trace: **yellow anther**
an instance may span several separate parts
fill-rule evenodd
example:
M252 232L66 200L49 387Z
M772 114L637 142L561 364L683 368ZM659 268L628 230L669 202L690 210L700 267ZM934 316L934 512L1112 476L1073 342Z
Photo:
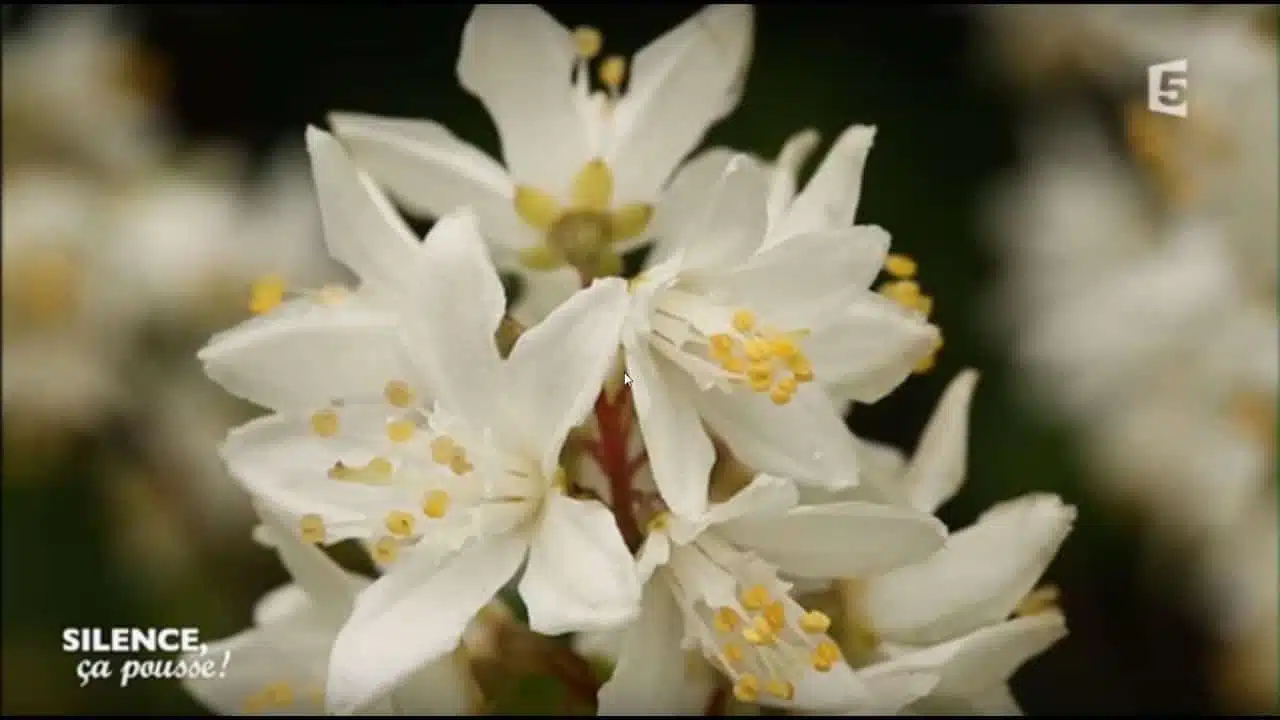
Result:
M754 702L758 697L760 689L760 680L754 675L749 673L741 675L733 687L734 696L739 700L743 702Z
M766 621L773 631L780 631L785 627L786 623L785 607L781 601L774 601L765 608L762 618Z
M372 549L373 558L380 564L388 564L392 562L397 558L400 548L398 541L394 538L390 537L382 537L375 542Z
M414 435L417 429L416 425L412 420L402 419L389 422L386 427L387 438L394 443L401 443L409 441Z
M772 355L770 343L764 340L756 338L748 339L744 344L744 352L748 359L753 362L763 361L769 359Z
M394 510L387 514L385 525L388 531L393 535L400 537L406 537L412 534L414 528L415 520L411 514L401 510Z
M765 645L767 641L766 636L753 626L743 630L742 635L745 640L750 644L754 646L758 646Z
M372 458L366 466L366 470L381 476L387 476L394 473L394 466L389 459L380 456Z
M772 600L767 589L762 585L756 585L747 589L741 594L740 601L744 607L750 610L760 610Z
M797 380L788 376L787 378L783 378L778 382L777 389L790 395L794 394L798 389L799 384Z
M839 648L833 641L826 639L819 643L814 650L811 659L813 668L820 672L826 672L832 669L836 662L840 660L841 656Z
M646 526L649 533L665 531L669 525L670 519L670 513L663 511L656 514L650 519Z
M800 626L805 632L815 634L824 633L831 627L831 619L823 612L814 610L805 613L800 619Z
M736 643L731 642L725 644L722 649L722 653L726 662L731 666L735 666L741 664L744 659L744 652L742 647Z
M918 268L917 264L911 257L901 254L891 254L887 256L884 265L885 271L890 275L899 279L910 279L916 276Z
M789 391L782 387L781 383L770 392L770 399L777 405L786 405L793 399L793 391Z
M336 306L345 301L349 294L349 290L345 287L340 285L326 285L316 292L315 297L322 304L329 306Z
M732 374L739 375L743 374L747 368L747 364L745 360L738 357L730 357L723 360L722 364L722 368L726 371Z
M734 341L732 337L726 334L714 334L709 339L711 354L718 359L722 359L731 356L734 345Z
M249 308L252 313L261 314L271 311L283 302L285 291L285 283L282 277L273 274L261 277L252 286Z
M747 378L754 384L758 382L770 383L773 375L773 364L767 361L752 362L747 369Z
M330 409L314 412L310 419L311 428L314 433L321 437L331 437L337 434L339 430L339 419L337 413Z
M921 358L913 368L913 372L917 374L922 374L930 372L936 365L937 357L936 352L933 352L922 358Z
M303 541L314 544L323 543L326 538L326 529L323 520L319 515L311 514L307 514L300 518L299 525L300 535Z
M620 88L626 75L627 65L626 60L619 56L609 56L602 61L599 68L599 79L609 90L616 91Z
M574 30L573 36L576 52L580 58L589 60L599 54L603 44L603 37L599 30L588 26L580 26Z
M289 684L285 682L277 682L264 687L262 693L265 699L272 705L277 708L286 707L293 704L294 698L294 694Z
M769 681L766 688L767 693L777 698L785 700L790 700L794 697L795 691L794 685L790 682L774 678Z
M1014 612L1015 616L1022 617L1035 615L1057 610L1060 597L1060 591L1056 586L1046 585L1032 591L1019 603Z
M752 622L752 629L757 633L761 640L760 644L768 645L772 645L776 639L776 629L767 614L767 609L766 613L755 617Z
M735 631L740 625L742 618L734 609L727 607L721 607L715 611L713 619L713 626L721 632L729 633Z
M468 460L464 452L459 450L449 462L449 467L451 471L457 475L464 475L472 471L474 467Z
M432 519L439 519L444 517L447 513L450 507L451 499L448 493L443 490L436 489L427 493L423 500L422 507L423 514Z
M752 331L755 328L757 320L755 315L751 311L744 309L740 309L735 311L732 317L732 326L740 332L745 333Z
M414 398L412 390L405 381L394 380L387 383L384 389L384 397L388 403L395 407L404 409L410 407L413 402Z
M339 480L348 479L352 477L356 470L337 460L328 472L328 476L332 479Z
M454 441L449 436L440 436L435 438L431 441L430 448L433 461L439 464L446 465L450 463L458 452L458 447Z
M800 358L800 348L792 339L785 337L779 337L773 339L770 344L770 350L772 355L784 361L793 362Z
M755 378L749 378L749 383L752 390L762 393L769 392L772 385L772 379L769 377L757 379Z
M900 280L884 283L880 289L880 293L901 306L912 310L916 305L921 292L919 284L913 280Z
M807 357L800 355L788 362L788 366L796 380L801 383L810 382L814 379L813 367Z

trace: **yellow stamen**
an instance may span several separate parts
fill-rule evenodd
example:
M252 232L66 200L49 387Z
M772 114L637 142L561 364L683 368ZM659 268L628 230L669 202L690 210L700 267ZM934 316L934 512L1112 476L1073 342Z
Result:
M432 490L425 496L422 506L423 513L428 517L434 519L439 519L445 517L450 507L451 499L448 493L442 490Z
M285 291L285 283L282 277L272 274L260 278L253 284L249 306L250 311L255 314L264 314L276 308L283 302Z
M908 256L901 254L891 254L886 257L884 267L886 272L893 277L900 279L911 279L917 274L918 267L915 261Z
M332 479L339 480L351 478L356 471L339 460L328 470L328 476Z
M787 700L793 699L795 692L794 685L790 682L777 679L773 679L768 682L766 690L769 694L780 699Z
M384 397L389 404L395 407L404 409L410 407L414 399L413 393L407 382L394 380L387 383L384 389Z
M327 438L335 436L339 430L339 419L337 413L330 409L314 412L310 419L312 431L318 436Z
M415 434L417 427L413 421L405 419L392 421L388 423L386 429L388 439L395 443L401 443L409 441Z
M387 516L385 522L386 527L391 534L400 537L409 537L413 532L415 522L414 517L408 513L401 510L393 510Z
M450 463L457 453L459 449L456 443L449 436L438 436L431 441L430 448L432 460L438 464L446 465Z
M800 626L805 632L815 634L824 633L831 627L831 619L824 613L816 610L807 612L800 618Z
M781 384L770 391L770 398L776 405L786 405L793 399L793 391L789 391L783 388Z
M750 610L760 610L772 600L767 589L762 585L756 585L747 589L741 594L740 601L744 607Z
M647 529L650 533L663 531L667 529L670 519L670 514L665 511L656 514L647 522Z
M757 320L755 315L751 311L744 309L739 309L733 313L731 324L738 331L742 333L746 333L750 332L755 328Z
M611 170L603 160L596 158L587 163L574 178L572 186L572 195L575 209L601 213L608 211L612 201L614 184Z
M733 688L734 696L739 700L743 702L753 702L758 698L760 687L760 681L755 675L747 673L740 676Z
M785 609L783 603L779 601L774 601L765 608L762 619L765 620L773 631L780 631L786 626L786 618Z
M372 549L373 558L380 564L388 564L392 562L397 558L400 548L400 546L396 539L389 537L382 537L375 542Z
M722 607L717 609L713 617L713 625L717 630L727 633L735 631L740 625L742 618L736 611L728 607Z
M744 652L742 646L731 642L726 644L722 648L723 655L728 665L735 666L741 664L744 659Z
M603 37L599 30L588 26L580 26L574 30L573 36L576 52L580 58L587 60L594 58L600 51L603 45Z
M599 76L601 83L605 85L610 91L616 92L621 86L625 77L627 68L627 64L625 59L619 56L610 56L603 60L599 68Z
M313 514L308 514L300 518L299 527L301 539L305 542L315 544L323 543L326 538L326 529L323 520L320 516Z
M384 457L375 457L371 459L366 467L367 470L377 475L386 476L391 475L394 471L394 467L390 460Z
M841 657L839 648L834 642L829 639L825 639L817 645L813 652L812 659L812 667L819 672L826 672L831 670L834 665Z

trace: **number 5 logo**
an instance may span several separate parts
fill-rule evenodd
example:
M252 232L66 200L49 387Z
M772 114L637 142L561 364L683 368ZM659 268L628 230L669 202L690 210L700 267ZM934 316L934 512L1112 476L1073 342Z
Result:
M1189 67L1188 60L1184 58L1153 65L1147 67L1147 104L1150 111L1161 114L1185 118L1188 114L1187 92L1189 88Z

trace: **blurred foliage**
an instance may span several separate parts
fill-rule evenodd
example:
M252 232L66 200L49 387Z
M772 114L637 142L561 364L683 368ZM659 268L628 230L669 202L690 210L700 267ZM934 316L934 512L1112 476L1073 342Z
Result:
M1202 712L1208 707L1204 640L1181 606L1177 573L1167 573L1168 587L1144 589L1138 581L1138 545L1124 518L1085 495L1081 469L1062 430L1048 425L1012 397L1010 368L985 333L981 300L997 270L976 233L984 194L997 174L1014 164L1015 101L991 72L975 63L974 45L984 42L966 11L937 7L891 9L775 5L759 8L756 53L742 105L708 140L773 156L791 132L814 126L828 143L849 123L868 123L880 127L867 172L859 220L888 228L896 248L920 260L922 286L939 300L935 316L948 340L934 373L912 379L885 402L858 411L852 426L870 437L911 449L946 382L965 366L984 372L974 408L968 484L943 517L953 527L967 523L991 503L1034 490L1055 491L1081 507L1079 522L1048 578L1062 587L1072 635L1017 676L1014 689L1030 714ZM260 156L280 142L300 144L305 123L322 124L328 109L435 118L488 151L497 151L496 135L480 104L458 87L453 74L459 35L468 10L462 6L175 6L153 6L142 14L146 41L170 60L176 107L184 132L245 142ZM241 630L258 595L285 579L272 556L249 542L202 552L189 574L153 578L108 553L109 531L100 489L114 480L103 467L85 466L80 451L17 484L6 454L4 493L4 712L191 713L200 711L173 683L149 682L122 690L108 682L77 689L75 659L60 652L59 633L63 626L198 624L209 639ZM551 11L568 24L590 23L604 31L607 52L630 53L689 14L676 5L613 6L552 6ZM553 685L527 677L493 700L498 711L517 713L561 705Z

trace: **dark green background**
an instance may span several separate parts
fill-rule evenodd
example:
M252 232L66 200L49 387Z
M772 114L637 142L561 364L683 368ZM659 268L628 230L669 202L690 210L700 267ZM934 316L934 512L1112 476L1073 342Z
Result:
M984 326L980 302L1002 270L978 233L981 205L992 181L1016 163L1014 132L1019 98L974 57L984 41L967 10L937 7L886 9L797 5L759 8L755 57L741 108L711 134L710 140L772 156L790 134L806 125L818 128L827 142L853 121L880 127L867 171L859 220L889 228L896 248L919 258L923 285L937 298L936 318L948 337L940 363L931 375L912 379L890 399L857 415L857 430L910 449L946 382L965 366L984 373L974 409L968 485L943 514L952 527L971 521L987 504L1033 490L1056 490L1081 508L1078 526L1049 574L1062 588L1072 635L1017 676L1016 692L1030 714L1205 712L1209 704L1208 647L1186 607L1179 572L1164 573L1169 585L1152 588L1139 563L1136 533L1119 516L1087 495L1087 481L1064 432L1014 400L1010 366ZM283 141L300 145L305 123L320 123L331 108L435 118L487 150L497 151L496 135L481 106L458 87L452 72L467 6L153 7L141 12L147 43L167 57L174 77L173 97L183 130L193 140L226 137L248 144L260 155ZM4 666L6 711L191 712L197 709L175 686L153 682L123 691L101 683L83 691L75 687L73 659L57 652L62 626L201 624L211 637L242 629L255 596L284 578L267 553L245 546L205 554L200 572L163 597L137 590L101 550L104 527L96 466L73 460L65 467L43 469L62 480L4 490ZM629 53L688 15L692 7L655 5L641 7L553 6L551 11L567 24L589 23L604 30L607 52Z

